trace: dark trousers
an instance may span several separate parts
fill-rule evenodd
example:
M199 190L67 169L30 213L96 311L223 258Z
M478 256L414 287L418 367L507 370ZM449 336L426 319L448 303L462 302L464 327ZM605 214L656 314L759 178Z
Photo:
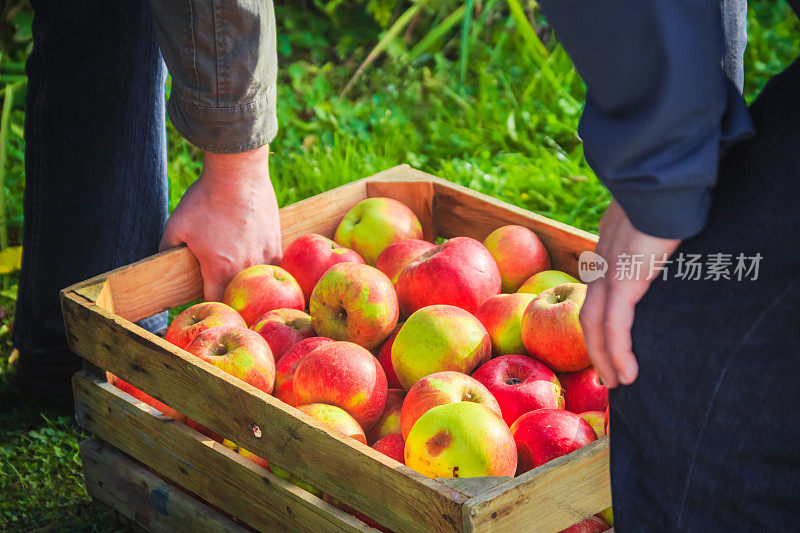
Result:
M633 385L617 389L611 393L611 467L614 514L618 531L646 530L727 531L756 530L797 531L800 525L800 248L800 61L772 80L750 108L757 132L753 139L733 147L722 162L710 222L701 235L683 242L675 254L729 254L762 255L757 281L658 279L637 307L633 330L634 352L640 361L640 376Z
M58 297L59 290L71 284L154 253L163 230L168 209L164 91L166 73L154 35L149 6L146 0L115 2L96 0L53 2L34 0L33 50L27 62L28 86L25 133L26 143L26 184L24 200L24 251L13 339L21 352L19 375L39 386L56 381L69 386L68 375L78 367L78 358L68 351ZM155 330L166 327L164 315L143 325Z

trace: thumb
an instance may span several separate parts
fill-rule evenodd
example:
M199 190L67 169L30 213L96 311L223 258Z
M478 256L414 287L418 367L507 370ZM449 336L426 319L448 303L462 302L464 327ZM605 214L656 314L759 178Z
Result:
M178 236L178 231L175 229L176 225L172 221L171 217L167 222L166 226L158 247L158 251L162 251L170 248L174 248L186 242Z

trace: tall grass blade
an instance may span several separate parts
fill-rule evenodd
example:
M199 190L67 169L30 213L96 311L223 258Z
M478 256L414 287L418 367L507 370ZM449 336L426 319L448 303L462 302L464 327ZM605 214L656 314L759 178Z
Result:
M435 44L462 19L465 9L465 5L462 5L441 22L427 33L424 38L419 41L409 52L405 58L404 62L406 65L411 63Z
M398 19L389 29L367 56L348 82L339 95L343 98L348 94L355 82L373 61L377 59L390 42L394 38L408 25L415 15L430 0L419 0L401 15Z
M461 41L459 59L459 69L460 81L462 85L465 83L469 52L470 35L469 32L473 9L473 0L466 0L462 28Z

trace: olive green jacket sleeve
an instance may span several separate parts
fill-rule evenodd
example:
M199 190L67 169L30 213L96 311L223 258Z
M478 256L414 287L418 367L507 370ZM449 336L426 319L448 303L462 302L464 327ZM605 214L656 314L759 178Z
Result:
M218 153L234 153L247 151L269 143L277 133L276 100L276 83L277 67L275 19L272 0L151 0L157 37L163 57L172 77L172 87L167 109L173 125L189 142L206 151Z

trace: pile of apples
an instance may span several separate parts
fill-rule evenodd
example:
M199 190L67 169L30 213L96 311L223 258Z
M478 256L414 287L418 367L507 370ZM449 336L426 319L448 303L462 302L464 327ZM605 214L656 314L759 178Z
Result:
M294 407L332 429L368 445L430 478L519 475L596 440L608 432L608 394L590 363L578 318L587 288L570 275L552 269L548 251L534 232L521 226L504 226L491 233L482 243L469 237L455 237L437 245L424 240L420 221L406 205L389 198L369 198L355 205L339 224L333 240L317 234L303 235L289 244L279 265L254 265L238 273L227 286L222 302L199 303L178 314L165 335L169 342ZM175 418L183 416L118 379L116 384ZM319 495L318 490L272 464L272 471ZM607 522L597 519L580 522L581 531L604 531ZM266 461L226 443L262 466L270 467ZM221 437L183 417L189 425L214 438Z

